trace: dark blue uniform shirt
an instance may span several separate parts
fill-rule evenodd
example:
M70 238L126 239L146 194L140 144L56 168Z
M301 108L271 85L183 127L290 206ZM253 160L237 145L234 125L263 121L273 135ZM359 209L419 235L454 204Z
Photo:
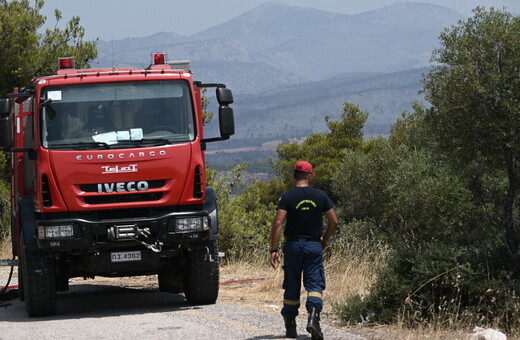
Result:
M286 223L284 234L287 240L295 239L301 237L318 240L322 236L323 230L323 213L331 209L334 205L331 199L321 190L309 186L305 187L296 187L284 193L280 199L277 208L283 210L287 211Z

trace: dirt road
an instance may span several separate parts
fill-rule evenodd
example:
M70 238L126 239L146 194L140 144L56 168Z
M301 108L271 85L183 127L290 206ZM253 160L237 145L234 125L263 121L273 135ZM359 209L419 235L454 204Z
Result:
M16 299L3 302L4 306L0 307L0 339L161 339L284 339L283 323L279 313L275 308L247 305L229 301L227 294L214 305L202 306L189 306L183 295L161 293L151 284L137 282L132 286L123 286L109 282L100 284L95 281L83 281L79 280L72 283L68 292L58 293L58 312L54 317L30 318L26 315L24 303ZM344 330L324 325L324 331L327 339L363 339ZM303 315L298 321L299 339L311 339L304 328L306 320Z

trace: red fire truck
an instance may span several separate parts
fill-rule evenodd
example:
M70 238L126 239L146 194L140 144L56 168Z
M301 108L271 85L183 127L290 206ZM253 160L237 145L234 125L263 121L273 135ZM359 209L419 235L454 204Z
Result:
M234 134L233 101L232 92L222 84L203 84L192 79L189 62L167 62L165 53L152 54L152 63L147 69L125 68L75 69L73 58L60 58L58 74L35 78L30 86L18 89L0 99L0 147L11 153L11 227L13 255L19 259L19 294L30 316L53 315L57 307L57 291L68 290L69 279L76 277L92 278L96 276L119 277L157 274L160 292L184 293L190 304L211 304L217 300L219 283L218 222L214 189L206 186L204 151L207 143L227 139ZM218 104L220 137L204 138L201 89L206 87L215 87Z

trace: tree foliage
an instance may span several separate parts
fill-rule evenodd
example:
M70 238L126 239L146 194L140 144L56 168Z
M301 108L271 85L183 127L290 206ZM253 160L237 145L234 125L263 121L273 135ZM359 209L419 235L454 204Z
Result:
M208 107L210 103L210 102L207 96L206 97L207 88L202 88L201 91L201 98L202 116L203 124L204 126L208 125L211 121L214 115L214 112L210 111L208 111Z
M240 190L243 186L246 164L239 164L230 171L219 175L214 170L208 169L208 185L215 189L217 198L220 233L220 249L226 253L226 257L230 259L241 259L262 258L268 245L268 240L270 233L271 223L276 205L277 199L284 189L283 183L275 177L267 183L255 180L244 189Z
M422 322L457 320L495 324L512 331L519 326L520 304L518 285L519 271L518 230L520 202L517 198L519 149L518 136L520 117L519 99L520 35L519 18L502 11L475 9L473 18L445 30L440 37L442 46L432 54L435 65L425 77L424 92L432 106L426 107L416 103L412 114L405 113L394 125L388 140L378 139L367 142L362 149L348 153L333 180L338 194L343 195L339 205L342 217L354 222L349 224L347 230L353 238L384 240L394 251L386 269L382 272L367 296L350 296L342 312L346 321L360 320L354 313L371 311L379 321L392 322L399 317L406 322Z
M44 0L36 0L32 6L28 0L0 0L0 40L2 44L0 51L0 95L7 93L15 87L28 85L31 79L36 76L51 74L56 70L58 57L74 57L77 67L87 67L89 62L97 56L95 41L84 41L84 29L80 24L80 18L75 16L66 23L64 29L58 28L62 18L61 12L56 9L54 14L56 22L53 29L47 29L43 35L38 32L47 20L40 12L44 4Z
M293 177L293 166L297 161L304 160L310 162L316 175L313 185L326 191L332 193L331 182L333 174L337 169L343 157L345 150L352 150L360 148L363 143L363 128L368 116L368 112L361 110L357 105L346 102L343 105L343 111L338 121L334 121L326 116L326 122L329 132L321 133L314 133L305 138L302 142L294 141L288 144L281 144L277 149L279 160L274 166L278 173L288 186L292 185Z
M293 173L292 168L295 162L303 159L309 161L313 164L316 175L314 186L329 190L334 171L339 167L345 151L360 148L363 143L363 126L369 113L361 111L356 105L344 102L342 114L339 121L333 121L327 118L326 123L330 132L312 134L300 143L296 142L278 145L279 160L272 162L278 175L265 182L255 180L242 191L236 189L243 186L244 164L239 165L232 170L219 176L213 170L209 170L209 185L216 188L219 207L219 223L221 227L220 245L230 258L243 258L248 256L265 254L270 234L271 225L278 199L283 192L293 185Z
M378 239L383 239L396 249L404 245L418 251L426 242L461 242L469 238L471 231L465 224L472 210L470 193L458 176L445 166L434 162L427 152L420 150L412 150L403 144L393 146L387 140L380 139L369 144L370 148L366 151L351 151L347 153L341 166L333 179L336 195L340 198L339 205L343 217L348 220L358 219L369 221L361 232L376 235Z
M520 18L502 10L475 8L473 17L446 30L440 36L441 47L434 51L432 60L436 65L425 78L424 92L432 107L426 114L427 125L440 150L460 166L464 167L467 163L477 164L482 168L503 171L507 177L507 186L501 196L503 211L500 224L505 246L510 256L514 270L520 274L520 229L516 215L517 192L520 185L520 47Z

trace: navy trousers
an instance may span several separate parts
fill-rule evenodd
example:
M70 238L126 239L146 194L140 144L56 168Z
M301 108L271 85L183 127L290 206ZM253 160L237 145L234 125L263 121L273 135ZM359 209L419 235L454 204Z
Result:
M316 241L311 241L301 238L301 239L286 242L283 249L284 253L284 275L283 288L285 289L284 296L284 306L281 312L282 316L297 316L300 303L300 295L302 276L303 272L303 283L307 293L306 307L308 311L313 307L319 312L321 311L323 306L322 295L326 285L323 264L323 249L321 243Z

